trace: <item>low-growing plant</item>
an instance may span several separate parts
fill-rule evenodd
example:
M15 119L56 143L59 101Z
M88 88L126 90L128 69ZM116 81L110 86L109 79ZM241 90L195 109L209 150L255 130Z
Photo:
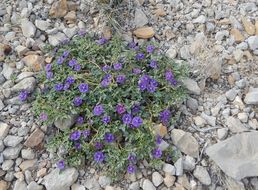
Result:
M163 55L156 44L148 43L140 46L136 43L132 42L128 44L118 37L114 37L110 40L102 38L98 40L89 35L83 37L82 33L70 42L54 49L54 59L52 63L45 66L45 71L39 78L42 87L36 98L34 105L35 112L45 124L51 124L56 120L66 118L70 115L77 115L76 124L70 128L55 135L48 147L57 149L61 147L65 150L59 159L57 165L61 170L67 165L81 165L85 161L94 163L98 166L105 166L105 171L117 177L125 171L132 173L136 171L138 162L144 159L150 163L157 163L162 160L171 159L174 150L170 148L164 151L159 147L163 137L153 127L158 124L165 126L170 126L177 115L178 108L186 96L185 90L179 80L187 75L187 70L185 66L176 64L170 59Z

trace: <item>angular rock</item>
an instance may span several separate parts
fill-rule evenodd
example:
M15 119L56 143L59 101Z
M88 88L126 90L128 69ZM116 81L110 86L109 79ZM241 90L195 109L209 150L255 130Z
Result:
M45 31L49 28L50 24L49 21L41 20L35 20L35 23L36 27L43 31Z
M251 88L247 94L246 95L244 101L246 104L253 105L258 105L258 88Z
M193 20L193 23L204 24L205 23L207 19L204 15L200 15L200 16Z
M24 79L25 78L31 77L35 74L32 72L23 72L19 74L16 78L15 82L17 83Z
M98 181L101 187L104 188L107 186L109 186L111 183L111 178L110 178L106 176L100 176Z
M21 181L18 179L17 179L14 185L14 186L13 190L27 190L27 186L25 181Z
M44 62L44 58L43 56L35 55L28 55L22 59L22 61L23 63L34 71L37 72L41 70L43 66Z
M79 174L77 170L74 168L68 168L60 172L59 168L54 170L46 176L44 178L44 184L47 190L70 190L70 188L72 185L77 179Z
M0 111L3 110L3 109L5 106L1 99L0 100Z
M136 28L141 27L147 24L148 24L148 19L145 14L140 8L136 8L135 13L134 23L136 27Z
M223 140L227 137L228 133L228 128L221 128L223 129L218 129L217 132L218 139Z
M237 134L225 140L211 146L207 148L206 152L209 157L229 176L237 180L240 180L247 177L258 176L258 132L245 132L240 134Z
M21 45L18 45L15 49L19 57L22 57L25 53L29 51L30 50L26 47Z
M184 85L188 90L190 94L199 95L201 94L201 90L196 81L193 80L189 78L187 78L182 81Z
M43 190L43 186L42 185L38 185L35 181L32 181L32 183L31 181L27 187L28 190Z
M163 171L168 174L171 175L175 175L176 171L175 167L173 165L165 163L163 166Z
M166 175L164 179L164 184L169 188L173 186L175 182L176 178L175 176L170 175Z
M143 190L156 190L156 188L155 187L149 179L145 179L143 182L143 187L142 185Z
M69 117L68 115L66 119L59 119L54 122L54 125L58 128L63 131L70 128L71 126L75 124L77 116L78 115L70 115Z
M211 183L211 179L209 175L209 174L205 168L201 166L197 166L195 170L194 171L193 175L203 184L206 185L210 185Z
M34 151L32 151L34 150L29 148L27 149L22 149L21 154L23 159L34 159L35 155Z
M71 187L71 190L86 190L84 186L76 183L77 184L73 184Z
M10 147L6 148L3 152L3 155L5 159L14 159L18 158L19 155L22 148L22 145L21 144L15 147Z
M248 131L248 129L243 125L239 119L235 118L232 116L228 117L226 120L226 124L231 132L236 133L245 132L243 131Z
M160 173L156 172L155 171L152 175L152 181L155 187L156 186L157 188L161 183L162 185L163 179L163 178Z
M177 50L173 47L171 47L167 50L166 55L166 56L172 59L176 58L177 54Z
M210 126L215 127L216 125L216 117L211 116L207 115L203 112L202 112L201 116Z
M253 22L248 21L245 17L242 17L242 22L246 32L248 33L246 34L253 35L255 34L255 26L251 23Z
M155 33L152 27L143 27L139 28L135 30L134 31L133 33L139 38L141 38L146 39L151 38L153 37Z
M41 143L44 138L44 134L41 130L37 128L28 138L25 142L24 145L31 148L35 147Z
M25 90L29 92L33 92L34 89L36 85L36 81L34 77L28 77L30 78L26 78L22 80L14 86L11 89L12 92L19 92L23 90Z
M245 39L245 38L238 29L234 28L235 29L231 29L230 33L234 38L235 42L239 43L244 41Z
M4 77L8 80L11 79L12 75L13 76L15 69L11 67L6 63L3 64L3 69L1 73L2 73Z
M7 171L13 166L14 162L13 160L5 160L2 165L2 170Z
M65 19L67 23L75 23L76 21L76 12L75 11L71 11L69 12L68 12L64 18Z
M2 180L0 180L0 189L3 190L7 190L8 189L8 185L6 181Z
M192 157L187 155L183 161L183 169L189 171L190 171L194 170L196 163L195 159Z
M16 136L12 135L8 135L4 140L4 142L5 146L14 147L18 145L18 144L22 142L23 138L23 137Z
M3 140L7 135L9 131L10 127L8 124L1 122L0 123L0 140Z
M29 170L34 168L37 161L38 160L35 159L31 160L26 160L22 162L19 166L23 172L24 171Z
M21 22L21 27L23 35L28 38L34 37L36 30L36 28L33 23L26 19L23 19Z
M181 158L179 158L175 163L174 165L176 169L176 176L182 176L183 174L183 159Z
M257 50L258 48L258 36L250 36L247 40L249 46L251 50Z
M65 0L60 0L55 2L54 2L51 7L49 12L49 16L55 18L60 18L65 16L68 10L67 1Z
M64 33L60 32L57 33L52 35L50 35L48 36L48 40L51 45L56 46L68 38L66 36Z
M92 177L94 178L90 178L86 180L84 184L87 189L92 190L101 190L101 188L97 180L95 179L97 178Z

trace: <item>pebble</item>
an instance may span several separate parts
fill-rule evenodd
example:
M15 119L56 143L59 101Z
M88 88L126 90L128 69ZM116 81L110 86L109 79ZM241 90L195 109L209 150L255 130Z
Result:
M185 159L183 159L183 169L187 171L191 171L194 170L196 163L195 159L193 157L186 155Z
M174 166L170 164L165 163L164 165L163 163L163 170L164 172L169 174L170 175L175 175L176 174L176 170Z
M258 36L250 36L247 40L249 46L251 50L255 50L258 49Z
M12 135L8 135L4 140L5 147L6 146L11 147L15 147L20 143L22 142L23 138L23 137L14 136Z
M27 148L29 149L22 149L21 151L21 155L23 159L34 159L35 158L35 154L33 150L34 149Z
M193 174L195 178L196 177L202 184L206 185L210 185L211 183L211 179L209 175L209 174L205 168L201 166L197 166L196 169L195 169Z
M10 127L8 124L1 122L0 123L0 140L3 140L7 135L9 131Z
M134 23L136 27L137 28L145 26L147 23L148 25L148 19L145 14L142 10L143 9L137 8L136 7L135 14Z
M14 163L14 161L12 160L5 160L2 164L2 169L5 171L7 171L11 169Z
M111 184L111 179L109 177L105 176L100 176L98 180L99 183L102 188L104 188L109 185Z
M149 179L145 179L143 182L143 185L142 186L143 190L156 190L156 188L155 187Z
M42 185L38 185L35 181L32 181L32 183L31 181L27 187L28 190L43 190L43 186Z
M199 95L201 94L201 90L196 81L193 80L189 78L187 78L182 81L185 86L188 90L190 94Z
M155 187L156 186L157 187L163 183L163 178L159 172L154 172L152 175L152 181Z
M250 88L248 93L246 95L244 101L245 103L251 105L249 104L254 105L258 105L258 97L257 99L258 95L258 88ZM0 136L1 138L1 134Z
M155 33L153 28L151 27L142 27L140 28L139 28L135 30L133 31L135 32L133 32L136 37L144 39L148 39L153 37Z
M238 92L236 89L230 89L230 90L225 93L227 94L225 94L228 100L233 101L234 101L235 97L237 96Z
M21 24L21 28L24 36L28 38L33 37L34 37L36 30L36 28L32 22L26 19L22 19Z
M46 31L50 26L50 25L49 21L41 20L35 20L35 23L36 27L43 31Z
M207 18L203 15L201 15L192 21L194 22L192 23L203 24L205 23Z
M175 176L170 175L166 175L164 179L164 184L169 188L173 186L175 182L176 178Z
M183 174L183 159L181 158L179 158L175 163L174 165L176 169L176 176L182 176Z
M218 138L219 140L223 140L227 137L228 133L228 128L221 128L223 129L218 129L217 132Z

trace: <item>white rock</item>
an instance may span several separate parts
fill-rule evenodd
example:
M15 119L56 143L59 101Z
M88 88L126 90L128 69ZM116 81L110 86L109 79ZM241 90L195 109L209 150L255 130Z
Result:
M157 188L161 183L162 185L163 179L163 178L160 173L156 172L155 171L152 175L152 181L155 187L156 186Z
M193 80L189 78L187 78L182 81L185 86L188 90L190 94L200 95L201 94L201 90L196 81Z
M7 135L9 131L10 127L8 124L1 122L0 123L0 140L3 140Z
M252 36L248 38L247 41L251 50L255 50L258 49L258 36Z
M49 37L48 39L49 43L53 46L56 46L61 42L67 39L66 35L64 33L60 32L57 33L52 35L47 36Z
M217 126L216 125L216 117L211 116L207 115L203 112L202 112L201 116L207 123L213 127Z
M90 178L86 180L84 184L87 189L94 190L101 190L101 188L97 180L93 177L94 178Z
M1 99L0 100L0 111L3 110L3 109L5 106Z
M27 190L27 186L25 182L26 181L21 181L18 179L17 179L14 185L14 186L13 190Z
M181 158L179 158L175 163L174 165L176 169L176 176L182 176L183 174L183 159Z
M197 166L195 170L194 171L193 175L203 184L206 185L210 185L211 183L211 179L209 175L209 174L205 168L201 166Z
M16 136L12 135L8 135L4 140L4 142L5 146L14 147L16 147L21 141L22 143L23 137Z
M164 172L169 174L170 175L175 175L176 171L176 170L174 166L170 164L164 163L163 168L163 170Z
M33 76L35 74L32 72L23 72L19 74L16 78L15 82L17 83L24 79L24 78L28 78Z
M72 185L71 190L86 190L84 186L76 183L77 184L74 184Z
M25 159L34 159L35 158L35 154L33 150L33 149L28 148L26 149L22 149L21 154L22 158Z
M18 158L19 155L22 148L22 145L20 144L15 147L10 147L6 148L3 152L3 155L5 159L14 159Z
M221 128L223 129L218 129L217 131L218 139L223 140L227 137L228 133L228 128Z
M238 93L239 92L235 89L230 89L230 90L225 93L227 94L225 94L228 100L233 101L237 95Z
M257 99L258 95L258 88L250 88L248 93L246 95L244 101L246 104L253 105L258 105L258 97Z
M231 132L236 133L245 132L243 131L248 131L248 129L243 125L239 119L235 118L232 116L228 117L226 120L226 124Z
M208 123L204 120L206 119L201 118L203 117L197 116L193 118L195 125L197 125L199 127L204 127L206 123L207 124Z
M35 23L36 27L43 31L45 31L49 28L50 24L49 21L41 20L35 20Z
M242 122L246 123L248 120L248 114L244 112L240 112L242 113L238 113L238 119Z
M21 24L21 28L24 36L30 38L30 37L34 37L36 30L36 28L33 23L29 21L26 19L22 19Z
M167 175L166 175L164 179L164 183L168 188L173 186L175 182L176 178L175 176Z
M175 48L173 47L171 47L167 50L166 55L166 56L172 59L173 59L177 56L177 52Z
M35 181L32 181L32 183L31 181L27 187L28 190L43 190L43 186L42 185L38 185Z
M148 19L145 14L140 8L136 8L135 13L134 23L136 27L136 28L141 27L147 24L148 23Z
M195 159L193 157L186 155L185 159L183 161L183 169L189 171L190 171L194 170L196 163L195 164Z
M11 67L6 63L3 64L3 69L1 73L2 73L4 77L8 80L12 78L11 77L13 74L15 70L15 69Z
M207 18L203 15L201 15L192 21L194 22L192 23L204 24L205 23Z
M5 160L2 165L2 170L7 171L10 169L11 169L12 165L13 167L14 161L12 160Z
M145 179L143 182L143 187L142 185L143 190L156 190L156 188L155 187L149 179Z
M111 184L111 179L109 177L105 176L100 176L98 181L101 187L104 188L109 185Z
M34 77L28 77L30 78L25 78L18 83L10 89L14 92L19 92L23 90L25 90L29 92L33 92L34 89L36 85L36 81Z

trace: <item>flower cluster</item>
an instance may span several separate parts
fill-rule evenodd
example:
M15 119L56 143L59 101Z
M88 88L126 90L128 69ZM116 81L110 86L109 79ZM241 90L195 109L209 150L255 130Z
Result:
M48 146L58 149L63 146L67 149L65 154L60 157L56 167L62 170L68 165L80 165L83 160L91 161L100 166L104 165L113 174L117 175L126 170L130 174L136 172L139 163L143 158L153 163L171 156L171 152L161 149L162 137L154 132L153 126L160 123L168 127L181 102L185 99L185 91L178 80L187 74L185 68L176 64L165 56L159 53L157 45L149 44L140 46L133 41L127 45L117 37L109 40L104 38L95 39L80 31L75 39L63 44L54 50L53 54L55 58L53 62L46 65L40 81L43 85L42 92L37 95L34 105L35 112L42 123L51 124L58 118L65 118L71 115L78 117L73 120L74 125L54 137ZM26 101L29 92L22 91L19 96L21 101Z

